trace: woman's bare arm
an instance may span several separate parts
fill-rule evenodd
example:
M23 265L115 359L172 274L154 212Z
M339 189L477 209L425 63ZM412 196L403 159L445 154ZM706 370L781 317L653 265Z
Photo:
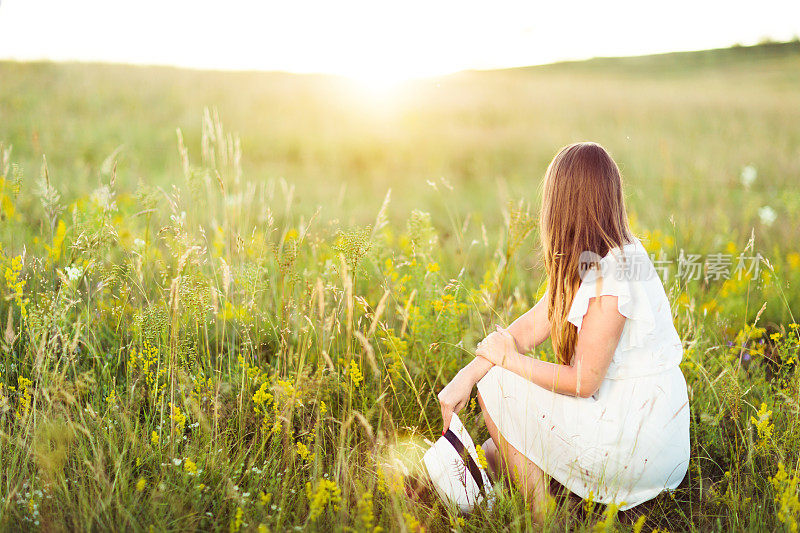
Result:
M491 363L500 365L545 388L563 394L584 397L589 397L597 391L603 380L620 338L626 318L618 312L616 296L604 295L591 298L576 342L575 355L572 365L555 364L539 360L519 353L514 346L514 339L503 330L491 334L476 352L480 356L488 360L487 364Z
M550 324L547 314L547 292L532 308L520 316L509 326L506 329L512 336L516 342L517 351L524 354L529 352L548 338L550 334Z
M514 339L517 351L521 353L527 353L547 339L550 334L550 325L547 315L547 301L546 294L529 310L517 318L506 330ZM461 370L475 383L478 382L494 364L483 357L477 356Z

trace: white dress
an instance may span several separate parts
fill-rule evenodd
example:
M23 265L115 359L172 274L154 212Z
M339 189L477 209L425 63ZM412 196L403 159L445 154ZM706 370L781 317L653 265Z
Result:
M606 504L616 502L622 511L657 496L662 491L676 488L687 473L689 461L689 406L686 381L679 366L683 353L681 340L673 324L670 307L662 284L646 251L639 240L612 250L601 260L601 271L591 270L583 277L568 314L568 320L580 329L590 298L601 295L617 295L619 312L627 318L610 366L597 392L586 398L555 393L499 366L492 367L477 385L489 415L507 441L561 484L582 498L592 497L594 501Z

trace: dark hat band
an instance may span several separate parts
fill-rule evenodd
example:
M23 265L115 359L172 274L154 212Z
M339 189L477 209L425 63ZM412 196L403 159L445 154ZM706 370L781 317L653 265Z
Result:
M466 449L464 445L452 430L448 429L443 435L451 444L459 455L464 459L468 470L478 486L481 493L486 497L486 493L483 480L480 469Z

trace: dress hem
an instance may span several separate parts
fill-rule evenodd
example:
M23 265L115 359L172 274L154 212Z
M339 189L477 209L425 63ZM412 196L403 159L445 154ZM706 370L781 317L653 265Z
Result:
M538 467L549 477L554 479L568 490L583 499L588 498L590 490L584 490L579 485L575 486L575 478L569 478L565 479L548 471L543 465L547 463L539 457L531 457L530 452L515 439L511 439L502 431L498 422L500 418L499 413L493 411L494 401L486 402L489 384L481 384L482 380L475 384L484 401L488 415L497 428L498 432L506 442ZM598 498L593 493L593 501L604 505L608 505L620 501L624 501L626 505L619 505L618 510L624 511L656 497L664 491L674 490L683 480L685 474L672 486L666 486L649 496L645 497L640 496L632 503L625 500L618 500L613 497Z

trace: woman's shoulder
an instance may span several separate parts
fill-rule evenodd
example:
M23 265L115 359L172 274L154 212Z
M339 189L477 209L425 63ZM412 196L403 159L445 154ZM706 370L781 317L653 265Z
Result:
M606 295L617 296L618 311L629 320L622 336L626 338L622 344L635 346L643 344L647 336L653 333L659 319L658 310L664 305L662 299L666 299L661 281L646 250L639 239L634 236L633 241L612 249L602 258L595 257L594 266L581 273L581 283L576 293L567 319L580 329L590 298Z
M580 282L576 296L587 299L596 296L612 294L629 300L631 291L630 282L649 280L653 273L653 266L649 256L638 238L634 237L633 241L611 249L601 258L599 254L589 251L582 252L579 259L579 272Z
M596 278L598 277L632 281L648 279L652 262L646 250L638 237L634 236L632 241L610 249L605 256L596 261L599 267L591 268L586 272ZM585 252L590 261L592 252Z
M629 319L621 344L622 350L648 346L655 348L672 350L677 346L682 346L680 337L674 325L671 307L662 279L649 254L639 239L634 237L633 241L620 248L612 249L603 259L598 274L604 278L599 284L608 286L601 290L596 279L584 289L584 298L592 292L619 294L619 311Z

